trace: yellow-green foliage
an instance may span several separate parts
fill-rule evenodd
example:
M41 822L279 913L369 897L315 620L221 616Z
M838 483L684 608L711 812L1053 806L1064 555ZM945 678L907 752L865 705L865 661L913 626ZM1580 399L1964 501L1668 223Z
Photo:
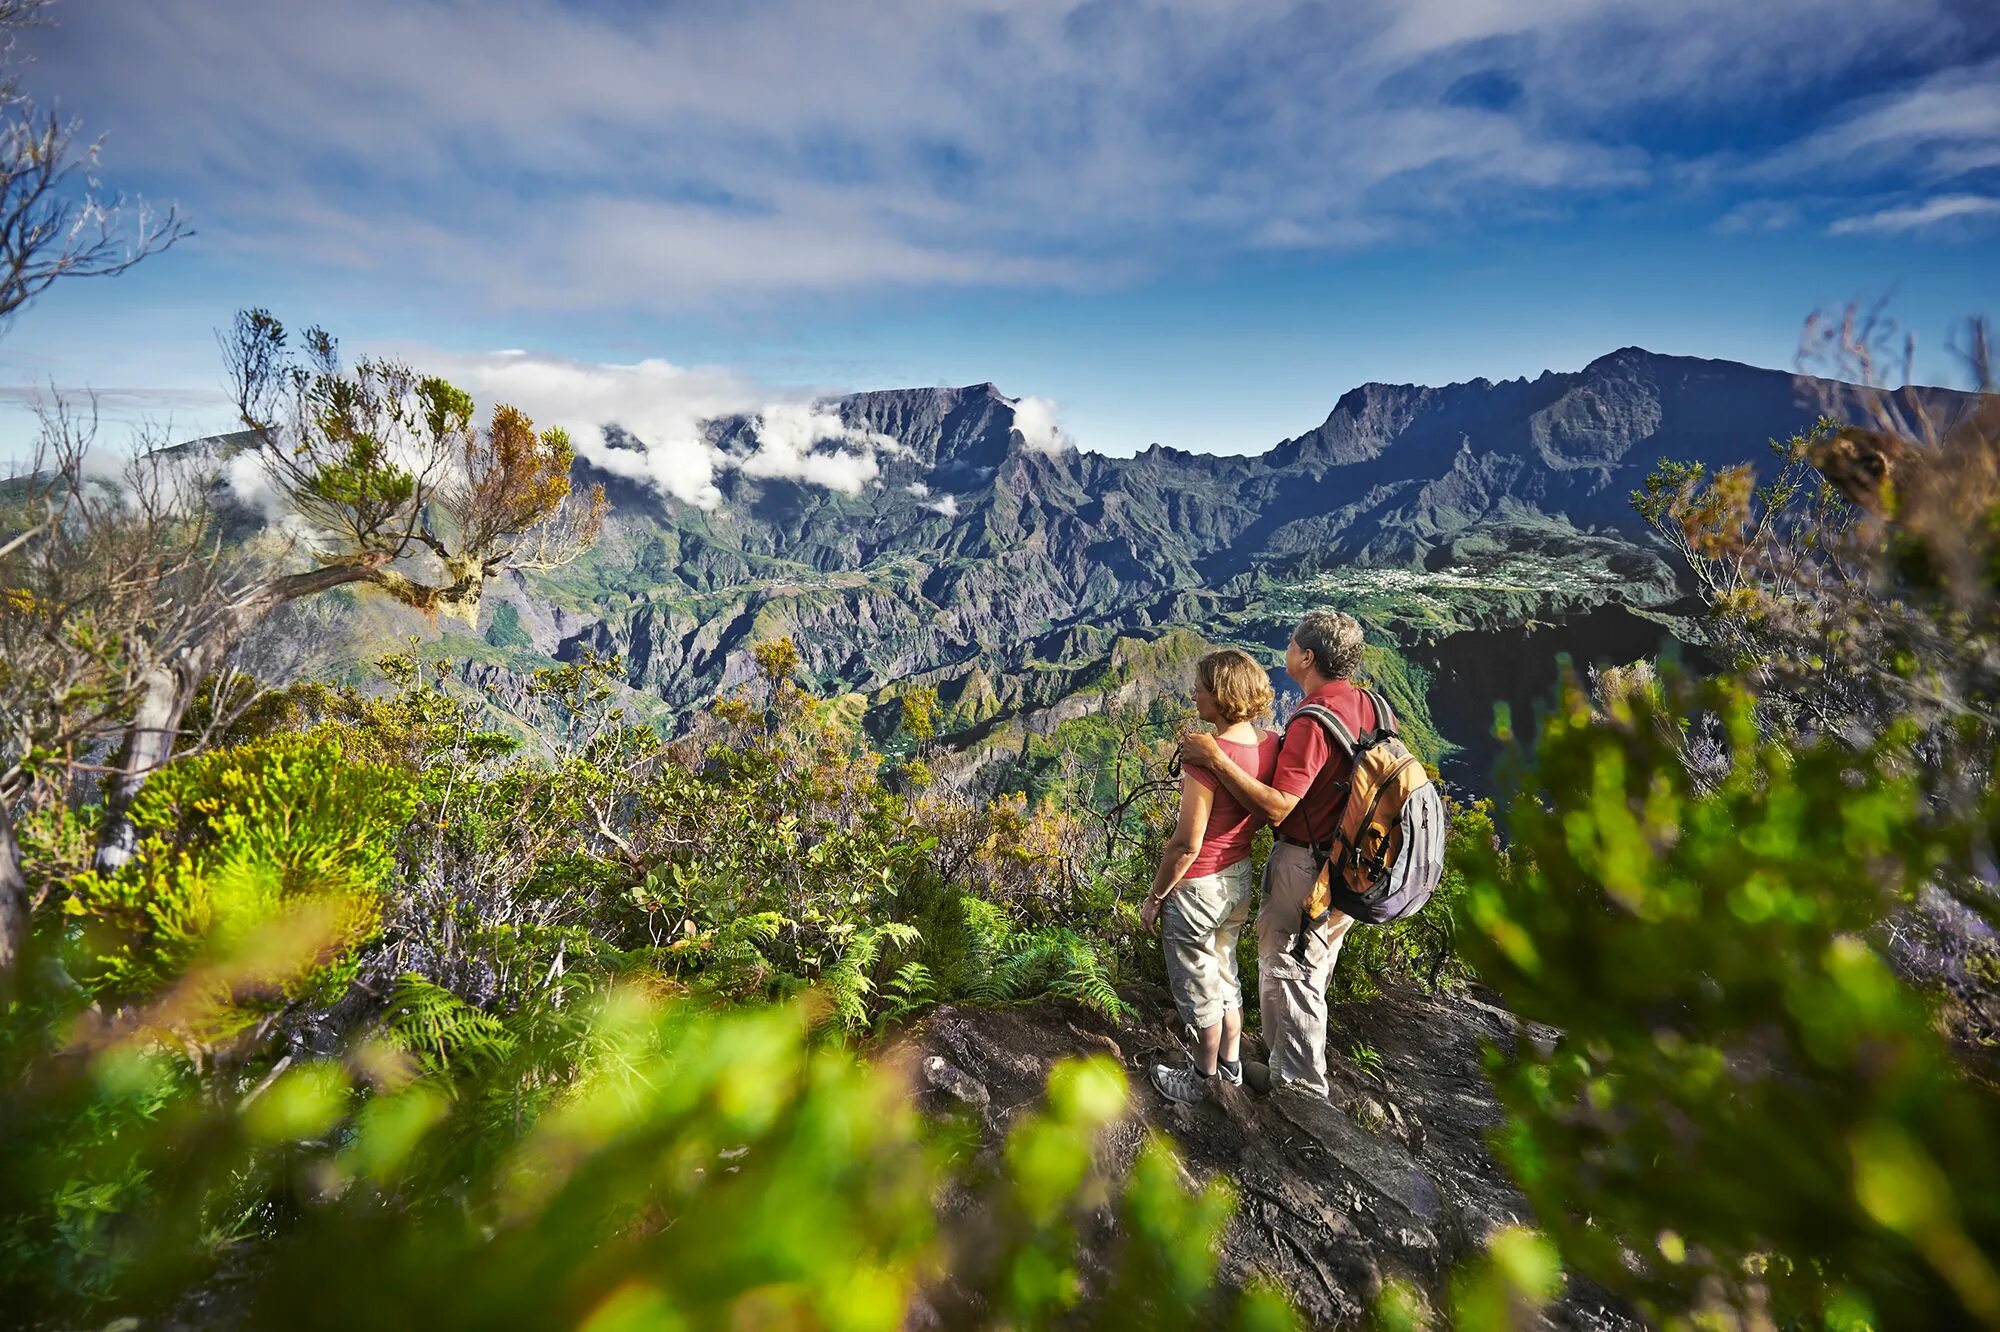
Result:
M1489 849L1470 863L1460 936L1480 974L1515 1011L1565 1033L1552 1051L1527 1046L1489 1068L1512 1117L1497 1146L1570 1265L1631 1296L1654 1317L1672 1322L1703 1308L1744 1315L1767 1305L1783 1319L1852 1320L1916 1328L2000 1323L2000 1100L1955 1068L1924 1004L1864 938L1963 843L1964 829L1924 802L1903 727L1858 750L1832 741L1785 745L1759 737L1752 699L1722 683L1625 694L1601 715L1574 689L1547 723L1513 812L1510 854ZM1727 733L1726 770L1703 788L1678 761L1679 715L1714 713Z
M913 740L920 742L930 739L935 732L939 707L937 690L931 686L920 686L909 689L899 699L901 732Z
M172 982L207 950L230 948L285 908L308 899L335 906L343 924L319 981L331 981L374 929L397 841L415 806L412 783L389 766L347 759L334 736L317 732L276 734L244 745L176 760L151 778L135 803L132 814L141 838L136 859L115 874L85 873L73 881L64 910L78 928L76 952L80 978L109 995L134 998Z
M447 1080L377 1045L291 1067L252 1094L201 1095L165 1051L132 1041L97 1050L42 1048L23 1079L13 1058L0 1097L9 1133L0 1143L0 1295L17 1318L100 1322L117 1311L149 1317L227 1260L230 1244L216 1226L240 1215L284 1215L285 1226L225 1287L249 1325L298 1329L380 1326L641 1329L779 1325L863 1329L904 1327L920 1295L953 1326L1032 1325L1087 1304L1110 1325L1229 1326L1234 1297L1215 1289L1213 1248L1233 1204L1219 1185L1191 1197L1167 1146L1153 1143L1125 1191L1098 1168L1098 1136L1127 1112L1123 1073L1103 1059L1056 1067L1046 1108L1015 1125L1000 1174L984 1178L924 1126L900 1073L812 1041L807 1016L795 1007L712 1012L661 1003L621 988L590 1008L561 1052L561 1093L534 1112L495 1121L485 1112L513 1081L550 1079L549 1053L504 1052ZM95 1238L92 1290L80 1297L34 1257L61 1228L62 1188L115 1160L127 1178L174 1180ZM1077 1264L1078 1218L1106 1200L1120 1207L1130 1235L1103 1287L1091 1290ZM137 1096L152 1098L115 1141L78 1131L89 1107ZM952 1187L971 1190L980 1225L943 1229L935 1199ZM46 1076L64 1058L79 1076Z
M1414 665L1389 646L1372 642L1364 645L1363 661L1357 672L1357 683L1378 690L1386 697L1396 714L1401 735L1411 751L1432 767L1458 747L1443 737L1432 720L1428 699L1431 674Z

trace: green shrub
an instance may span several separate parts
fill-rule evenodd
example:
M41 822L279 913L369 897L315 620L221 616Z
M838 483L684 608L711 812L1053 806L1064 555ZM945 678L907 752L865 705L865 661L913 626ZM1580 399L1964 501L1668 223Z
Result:
M512 602L502 602L495 607L484 635L485 641L493 646L505 649L532 646L533 640L523 625L517 608Z
M205 955L232 949L283 911L306 900L335 909L342 923L311 983L333 987L344 980L356 949L375 931L398 840L416 805L412 785L404 775L383 765L348 760L336 740L326 732L281 733L246 744L175 760L150 779L132 809L141 840L136 858L115 874L83 873L71 883L64 910L78 933L72 951L81 980L111 998L128 999L159 991Z
M1077 1309L1117 1326L1144 1310L1186 1327L1195 1308L1226 1316L1237 1301L1214 1287L1214 1244L1233 1207L1220 1185L1190 1197L1167 1147L1153 1143L1124 1189L1098 1168L1098 1135L1127 1111L1123 1074L1103 1059L1056 1067L1045 1111L1023 1117L1009 1137L1003 1171L986 1177L926 1129L899 1074L811 1040L808 1016L796 1006L713 1013L618 990L588 1008L556 1064L473 1033L479 1060L435 1057L469 1040L446 1003L412 990L389 1021L396 1043L363 1042L345 1056L285 1067L248 1092L206 1094L185 1076L185 1061L145 1041L117 1037L90 1047L47 1043L11 1064L0 1105L9 1133L0 1143L0 1294L17 1317L67 1322L159 1314L188 1290L219 1279L218 1296L256 1325L295 1328L374 1326L572 1328L755 1326L903 1327L920 1297L960 1326L1036 1324ZM1077 1267L1077 1220L1107 1200L1120 1208L1129 1235L1106 1280L1094 1286ZM558 1081L560 1093L510 1118L489 1113L515 1083ZM936 1199L949 1188L971 1190L979 1204L956 1231L941 1227ZM81 1127L76 1107L122 1099L121 1123ZM410 1004L432 1008L412 1042ZM397 1043L422 1047L421 1063L394 1053Z
M611 663L583 662L538 674L529 695L541 740L526 747L484 728L442 663L386 657L389 691L301 686L246 714L233 746L180 759L153 777L135 810L143 839L124 871L56 880L87 842L87 819L34 836L74 967L104 1015L10 1011L2 1023L0 1301L57 1322L155 1315L193 1292L260 1323L304 1327L368 1322L605 1327L801 1319L817 1325L901 1325L919 1298L960 1324L1098 1321L1286 1320L1281 1301L1219 1291L1212 1247L1231 1205L1217 1186L1190 1197L1164 1144L1148 1147L1124 1193L1096 1167L1095 1136L1126 1104L1117 1070L1095 1064L1054 1078L1048 1114L1022 1120L998 1173L913 1116L907 1086L840 1047L943 1002L1065 998L1113 1015L1125 1010L1116 986L1155 944L1138 934L1117 873L1089 854L1073 811L1015 796L980 804L940 790L894 790L851 725L780 675L763 710L724 707L706 732L672 745L609 706ZM1078 1268L1079 1211L1111 1206L1127 1231L1104 1271ZM933 1200L953 1190L976 1198L947 1232Z
M1564 1033L1552 1050L1528 1044L1489 1068L1511 1117L1496 1146L1570 1266L1631 1297L1657 1319L1769 1309L1781 1319L1840 1320L1860 1314L1902 1327L2000 1323L2000 1103L1953 1066L1927 1008L1864 939L1952 850L1953 836L1923 799L1902 730L1856 750L1831 740L1791 745L1760 738L1753 700L1726 682L1627 693L1601 715L1573 688L1546 724L1513 806L1511 854L1490 851L1469 865L1461 937L1475 967L1516 1012ZM1700 786L1678 759L1681 715L1714 714L1727 737L1725 768Z

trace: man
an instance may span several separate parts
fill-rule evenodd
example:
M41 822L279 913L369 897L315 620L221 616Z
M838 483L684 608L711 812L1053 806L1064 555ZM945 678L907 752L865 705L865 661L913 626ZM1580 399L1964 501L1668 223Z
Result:
M1354 921L1336 910L1314 924L1303 914L1328 844L1338 828L1351 768L1350 760L1334 748L1322 727L1307 719L1288 726L1271 784L1264 784L1238 766L1208 734L1191 734L1181 741L1182 762L1206 768L1239 805L1262 813L1276 829L1276 840L1263 877L1263 898L1257 918L1261 1020L1274 1090L1287 1087L1325 1097L1329 1090L1325 1053L1328 988L1344 936ZM1350 679L1362 656L1362 632L1355 618L1339 612L1313 611L1302 617L1286 649L1286 673L1305 690L1305 701L1329 708L1357 736L1377 725L1374 704Z

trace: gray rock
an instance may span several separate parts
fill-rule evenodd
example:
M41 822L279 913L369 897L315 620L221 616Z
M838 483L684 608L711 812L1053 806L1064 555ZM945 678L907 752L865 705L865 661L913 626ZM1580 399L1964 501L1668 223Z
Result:
M990 1094L985 1086L940 1056L932 1055L922 1061L923 1074L929 1085L962 1103L982 1110L990 1104Z
M1436 1218L1442 1203L1435 1185L1404 1148L1385 1137L1374 1134L1334 1108L1324 1097L1287 1090L1272 1093L1271 1104L1274 1111L1313 1139L1332 1157L1339 1167L1425 1222Z

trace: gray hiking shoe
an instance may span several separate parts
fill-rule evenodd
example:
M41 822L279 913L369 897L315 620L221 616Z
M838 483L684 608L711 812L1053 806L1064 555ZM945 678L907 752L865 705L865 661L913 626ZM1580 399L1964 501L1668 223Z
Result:
M1235 1061L1223 1060L1218 1060L1217 1071L1223 1080L1233 1086L1242 1086L1244 1081L1244 1065L1240 1059Z
M1194 1104L1207 1099L1209 1079L1215 1075L1204 1076L1191 1067L1177 1067L1161 1064L1151 1066L1150 1078L1157 1089L1170 1099L1183 1104Z

